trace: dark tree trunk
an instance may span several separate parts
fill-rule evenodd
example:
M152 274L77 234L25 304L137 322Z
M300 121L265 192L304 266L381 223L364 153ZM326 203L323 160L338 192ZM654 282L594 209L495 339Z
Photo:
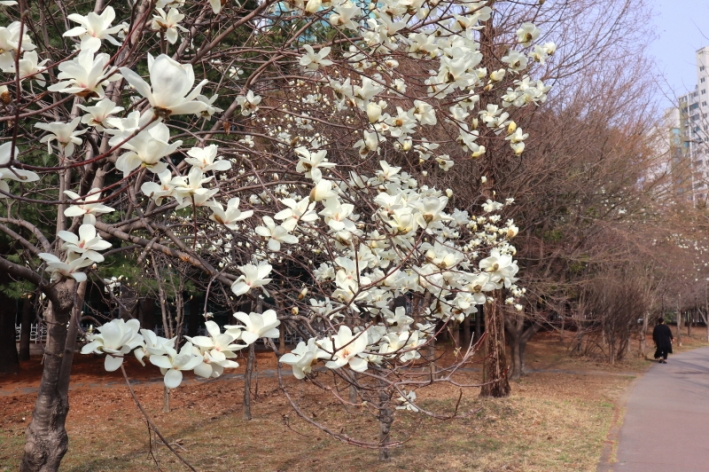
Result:
M120 291L118 299L119 301L119 317L127 321L128 320L133 318L134 311L139 300L137 291L125 284L120 284Z
M244 378L243 412L243 418L247 420L252 420L251 407L251 383L255 360L255 343L253 343L249 346L248 353L248 357L246 370Z
M189 307L190 311L188 325L188 336L196 336L198 333L199 327L201 323L201 318L203 307L203 302L200 297L193 296L189 303Z
M476 343L481 337L482 333L482 324L483 310L485 309L481 305L479 310L475 315L475 337L474 339Z
M390 441L390 431L394 420L394 416L392 408L390 395L387 391L385 385L381 385L378 396L379 404L379 408L378 417L380 428L379 442L380 446L379 451L379 461L390 461L391 459L390 448L387 447Z
M30 332L33 319L35 319L33 307L33 303L31 298L25 298L23 302L21 325L21 330L19 352L19 357L20 361L26 361L30 359Z
M691 331L694 315L694 309L687 311L687 331L688 337L692 338L691 337Z
M484 342L483 382L480 395L483 397L507 397L510 393L510 387L507 375L507 363L505 353L505 337L504 316L499 306L500 301L502 297L500 292L497 290L494 296L495 301L491 304L484 305L485 327L485 332L486 338Z
M68 438L65 428L65 423L69 408L68 395L70 368L73 357L73 350L66 353L69 323L71 319L76 286L73 279L64 281L54 287L61 306L54 306L50 302L45 312L44 319L47 325L47 339L43 362L43 372L36 403L32 416L32 420L26 431L26 443L24 449L24 454L20 468L20 472L53 472L58 470L60 463L68 448Z
M149 330L154 330L156 323L156 308L155 304L156 300L151 297L147 297L140 300L140 309L139 320L141 324L141 328Z
M541 325L537 323L533 323L525 328L525 317L521 314L509 315L505 317L505 329L510 338L510 342L512 358L511 374L510 378L517 381L521 376L526 374L526 365L525 354L526 346L529 341L540 329Z
M17 312L16 305L16 301L6 296L4 293L0 292L0 373L10 373L14 374L20 371L19 358L16 345L16 340L15 321Z
M467 316L464 320L462 326L462 343L464 347L470 346L471 338L471 329L470 316Z
M647 360L647 334L649 318L649 314L646 310L643 314L643 321L641 326L640 339L639 355Z
M460 325L458 321L448 323L451 336L451 339L455 348L461 348Z

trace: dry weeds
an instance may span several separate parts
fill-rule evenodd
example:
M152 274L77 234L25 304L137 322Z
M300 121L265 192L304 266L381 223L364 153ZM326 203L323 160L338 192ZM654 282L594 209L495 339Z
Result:
M568 359L556 335L543 335L529 346L530 368L552 370L532 373L513 385L513 395L505 400L478 400L477 389L466 390L460 411L473 413L468 417L449 421L425 419L408 412L399 414L394 425L394 439L411 438L402 448L394 450L392 463L379 464L376 451L360 449L338 442L305 423L294 414L277 387L276 379L260 379L251 422L241 419L241 380L217 380L208 385L192 383L173 392L172 413L161 413L161 384L136 386L137 393L164 434L199 471L326 471L395 470L418 471L590 471L595 469L620 396L633 378L632 372L644 371L649 362L635 359L612 369L588 359ZM71 447L63 463L64 471L128 471L157 470L148 453L148 432L125 387L92 387L85 382L92 374L83 371L84 386L71 391L72 407L67 424ZM33 394L0 396L0 470L17 470L25 432L34 399ZM377 421L360 411L349 412L325 394L316 394L314 387L298 383L302 389L304 409L328 425L365 440L376 440ZM457 388L437 386L418 391L423 406L438 411L451 410L458 397ZM155 451L163 471L184 470L162 446ZM685 339L684 349L701 346L700 342ZM467 371L463 375L474 380L480 373ZM271 366L264 357L260 362L262 370ZM136 372L139 367L131 366L130 371ZM295 379L287 381L295 387Z

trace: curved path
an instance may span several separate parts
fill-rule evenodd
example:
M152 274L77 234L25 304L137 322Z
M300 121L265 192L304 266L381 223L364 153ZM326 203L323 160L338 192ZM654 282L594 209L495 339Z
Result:
M620 430L616 462L610 470L617 472L709 472L709 346L675 355L671 355L667 364L655 364L635 385L627 400L625 418Z

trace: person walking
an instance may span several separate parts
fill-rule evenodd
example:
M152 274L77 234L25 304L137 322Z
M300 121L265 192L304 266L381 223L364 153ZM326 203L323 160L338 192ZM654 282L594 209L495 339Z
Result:
M667 363L666 361L669 354L673 352L672 347L673 336L669 327L665 324L664 319L660 317L653 331L653 339L657 347L654 356L655 359L660 359L658 363Z

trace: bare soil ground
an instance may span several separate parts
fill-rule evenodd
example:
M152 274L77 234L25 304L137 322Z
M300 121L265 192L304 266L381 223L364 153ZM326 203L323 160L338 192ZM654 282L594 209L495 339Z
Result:
M158 370L130 361L127 369L132 379L141 381L134 389L144 406L172 445L199 471L373 471L386 470L427 471L594 471L613 420L617 415L617 402L635 374L644 371L651 363L636 357L613 367L587 359L569 358L558 334L541 334L528 346L528 367L536 371L514 383L510 399L479 400L477 388L466 389L460 408L465 418L442 421L407 412L399 412L393 427L393 440L410 439L400 448L393 450L391 463L378 463L377 452L341 443L298 418L279 389L277 379L260 377L253 407L253 420L242 420L243 381L235 378L206 382L191 381L172 392L171 413L162 413L162 387ZM67 471L137 471L158 470L150 454L148 430L119 374L103 371L103 358L78 355L72 376L71 409L67 423L71 446L61 469ZM0 471L17 469L41 371L38 358L23 364L22 374L0 378ZM295 393L305 411L331 428L368 441L377 440L378 422L363 410L347 411L328 394L289 376L285 382ZM443 413L453 410L460 390L444 384L418 390L421 406ZM162 471L186 470L162 445L152 448ZM261 372L276 368L273 354L259 354L258 367ZM460 381L478 382L480 373L473 368L460 373ZM695 332L695 339L684 338L683 350L706 345Z

